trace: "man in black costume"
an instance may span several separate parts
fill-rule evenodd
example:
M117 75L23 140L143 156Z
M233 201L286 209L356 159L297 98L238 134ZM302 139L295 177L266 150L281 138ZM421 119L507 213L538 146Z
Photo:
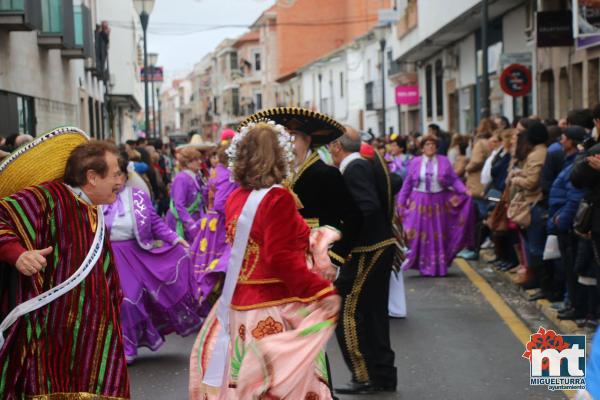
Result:
M336 284L339 293L342 297L342 310L336 333L345 361L352 373L352 381L344 387L336 388L336 392L342 394L353 394L379 392L395 392L397 383L397 372L393 362L395 356L390 344L388 309L389 285L391 270L396 249L396 239L393 232L392 223L394 212L393 194L398 191L400 182L393 181L381 156L377 152L372 162L362 158L359 153L361 142L360 135L353 129L347 128L346 133L329 145L334 162L340 169L350 192L361 213L363 222L358 241L352 252L352 257L341 269Z

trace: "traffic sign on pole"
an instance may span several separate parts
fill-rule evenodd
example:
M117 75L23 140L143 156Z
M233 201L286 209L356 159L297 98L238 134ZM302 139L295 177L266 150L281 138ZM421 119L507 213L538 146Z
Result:
M500 86L505 93L513 97L519 97L527 95L531 91L532 85L532 75L529 68L521 64L512 64L504 69L500 77Z

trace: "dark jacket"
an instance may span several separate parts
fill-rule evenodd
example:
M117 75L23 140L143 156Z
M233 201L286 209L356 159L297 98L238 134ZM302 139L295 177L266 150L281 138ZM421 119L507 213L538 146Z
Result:
M597 144L588 150L574 162L571 174L571 180L574 186L574 187L586 190L585 199L593 205L592 210L592 234L595 236L600 236L600 172L592 168L587 162L586 157L592 155L600 154L600 144Z
M389 240L393 239L391 214L393 207L393 203L389 204L389 197L393 195L391 185L384 188L381 187L381 183L386 179L385 175L381 175L382 171L374 164L364 159L358 159L353 161L348 165L343 173L344 179L352 196L362 215L362 227L357 245L357 247L370 247L376 245L380 245Z
M563 169L565 161L565 154L560 143L556 142L548 146L548 152L542 169L540 182L544 196L544 199L548 199L550 190L555 180Z
M492 188L500 192L504 191L507 176L511 158L510 152L506 152L505 153L503 149L502 152L496 155L496 156L492 163L491 173L492 179Z
M570 179L571 173L577 154L573 154L565 158L563 169L555 180L550 190L548 199L549 211L549 217L547 223L547 228L549 232L554 234L561 233L566 233L571 229L575 215L582 198L584 197L585 191L574 187Z
M297 195L301 203L300 213L311 227L329 225L341 231L342 239L336 242L329 253L333 263L340 265L347 260L352 250L356 245L362 224L362 220L360 211L355 204L341 174L338 169L327 165L319 157L315 151L304 164L290 185L290 189Z

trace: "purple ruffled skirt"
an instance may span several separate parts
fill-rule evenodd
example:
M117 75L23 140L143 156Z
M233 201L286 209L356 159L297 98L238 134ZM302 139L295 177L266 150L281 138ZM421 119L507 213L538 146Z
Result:
M472 198L468 196L448 191L437 193L428 193L413 191L410 196L408 207L401 216L408 243L409 252L403 266L403 270L418 269L423 276L445 276L455 257L461 249L472 245L474 241L475 216Z
M137 355L137 348L143 346L155 351L164 343L164 336L174 332L182 336L188 335L197 331L202 323L197 299L195 295L195 283L192 276L190 259L184 247L180 245L173 246L169 245L150 251L143 250L134 239L126 241L115 241L111 243L124 295L124 299L121 308L121 323L126 356L130 359Z
M201 314L203 317L207 316L220 294L228 264L231 248L226 242L226 236L225 217L223 214L209 210L203 217L200 224L200 230L198 234L191 245L190 252L191 261L193 266L193 272L198 292L196 295L199 300L201 308Z

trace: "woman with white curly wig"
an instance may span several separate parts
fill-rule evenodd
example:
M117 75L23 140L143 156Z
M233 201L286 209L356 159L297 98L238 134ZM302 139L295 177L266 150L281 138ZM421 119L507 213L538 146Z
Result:
M288 175L294 159L292 138L282 126L269 121L246 125L234 138L229 150L232 177L241 186L230 195L225 208L227 235L232 250L222 294L201 329L192 352L190 368L190 399L330 399L323 349L334 329L341 300L330 282L308 269L307 256L310 250L309 237L311 232L298 211L293 195L281 185Z

